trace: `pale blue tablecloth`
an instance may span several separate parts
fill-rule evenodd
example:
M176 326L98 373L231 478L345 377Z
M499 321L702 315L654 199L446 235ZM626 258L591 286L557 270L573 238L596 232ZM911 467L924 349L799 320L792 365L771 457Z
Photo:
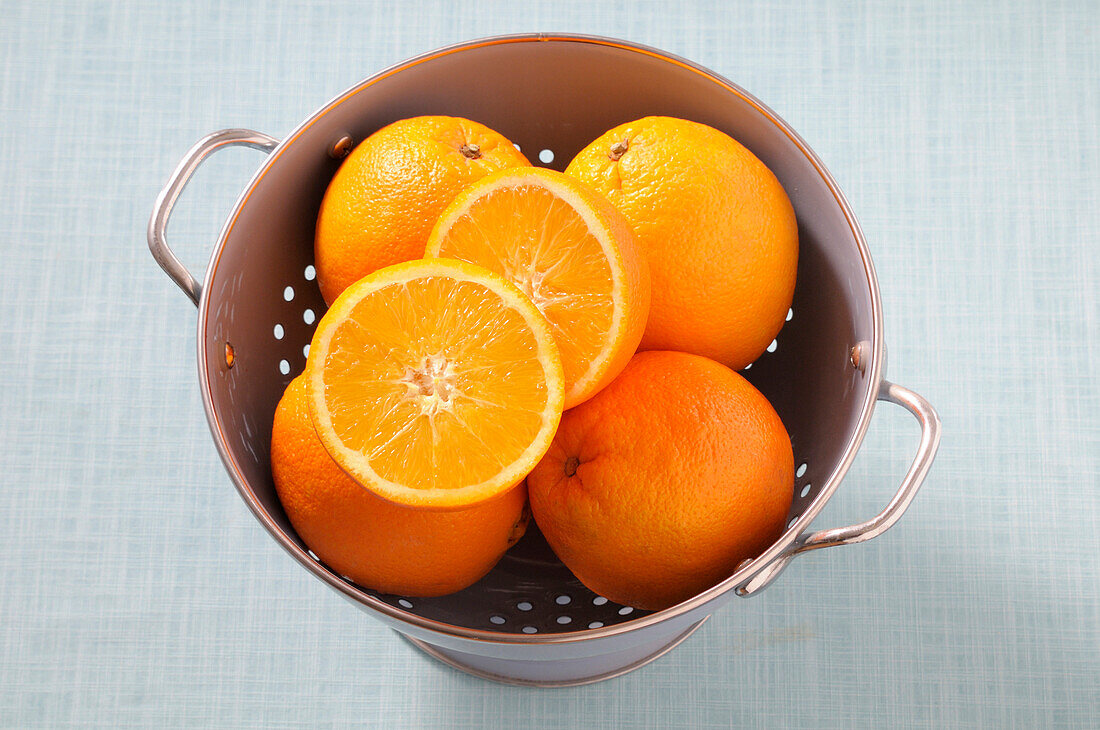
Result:
M662 2L639 0L624 7L569 0L536 3L208 2L6 2L0 5L0 459L0 533L5 539L0 606L0 727L535 727L1096 727L1100 722L1100 150L1100 6L1095 2ZM156 193L188 145L210 130L241 125L280 136L339 91L388 64L445 44L495 33L552 30L605 34L657 46L716 69L758 95L805 137L835 174L864 227L880 275L892 378L930 398L946 424L943 446L929 479L902 523L875 542L800 557L761 597L733 603L669 656L621 680L551 692L493 685L438 666L310 577L277 547L247 511L220 464L204 420L194 370L195 309L154 264L145 246L145 225ZM844 525L873 515L892 494L916 447L917 427L900 409L882 407L852 471L816 526ZM260 162L260 153L233 150L204 166L173 217L172 237L188 266L200 270L234 198Z

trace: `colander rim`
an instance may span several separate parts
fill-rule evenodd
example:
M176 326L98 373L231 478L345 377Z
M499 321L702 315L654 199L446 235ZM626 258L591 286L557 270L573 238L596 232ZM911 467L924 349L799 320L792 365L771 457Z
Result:
M203 405L216 448L240 496L277 543L309 571L357 605L373 610L400 626L442 636L498 644L564 644L608 638L641 630L692 612L738 588L769 567L787 550L822 510L849 469L869 427L883 378L883 318L877 277L864 235L848 202L831 174L813 150L780 116L746 90L722 76L688 59L642 44L604 36L573 33L523 33L492 36L451 44L413 57L390 66L352 85L310 115L277 145L240 194L219 235L205 273L198 310L197 361ZM209 293L227 240L242 210L257 185L286 149L317 121L362 90L405 69L455 53L495 45L531 42L567 42L599 45L646 55L694 72L743 100L773 124L797 147L828 188L844 216L854 237L870 290L872 316L870 345L871 357L864 374L871 382L856 425L839 461L811 504L769 549L718 584L672 607L613 625L551 634L510 633L468 628L426 618L386 603L316 561L278 526L256 497L228 448L222 425L214 409L212 389L207 377L208 358L205 345L209 308Z

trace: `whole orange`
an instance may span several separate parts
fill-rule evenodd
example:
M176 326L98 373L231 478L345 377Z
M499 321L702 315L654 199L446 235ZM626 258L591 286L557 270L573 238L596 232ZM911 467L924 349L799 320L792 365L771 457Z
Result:
M352 480L334 462L317 437L308 413L306 380L298 376L288 386L276 410L272 432L271 463L276 490L289 519L303 541L328 567L365 587L387 593L411 596L438 596L461 590L483 577L524 533L527 524L526 489L522 483L499 497L464 510L443 512L404 507L375 496Z
M783 325L793 297L798 257L798 230L793 207L775 175L745 147L723 132L696 122L667 117L647 117L610 129L571 160L566 172L596 187L625 215L650 263L653 301L640 350L677 350L703 355L738 370L761 355Z
M350 284L373 271L397 263L422 257L429 233L443 209L464 188L492 171L529 164L526 158L502 135L479 123L462 118L443 116L423 116L400 120L378 130L357 146L341 165L327 188L319 211L315 240L317 279L324 299L329 305Z
M741 560L755 557L780 536L793 498L794 471L791 444L782 422L766 398L742 377L713 360L685 353L652 351L637 354L615 381L591 399L564 414L552 447L527 479L533 517L558 557L588 588L612 600L638 608L657 610L682 602L734 573Z

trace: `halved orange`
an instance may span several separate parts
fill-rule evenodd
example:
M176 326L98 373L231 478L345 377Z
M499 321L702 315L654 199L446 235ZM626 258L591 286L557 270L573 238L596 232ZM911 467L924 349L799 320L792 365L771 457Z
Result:
M638 346L646 325L650 301L649 267L625 218L600 194L588 185L554 170L522 166L489 174L460 193L444 211L428 239L426 255L474 262L502 275L524 291L550 322L562 359L565 377L565 408L570 408L593 396L623 370Z
M457 509L486 501L519 483L549 448L562 412L564 391L562 366L549 324L518 287L478 265L441 259L412 261L378 270L345 289L320 321L311 343L305 374L309 388L309 411L319 438L339 466L369 491L395 503L426 508Z

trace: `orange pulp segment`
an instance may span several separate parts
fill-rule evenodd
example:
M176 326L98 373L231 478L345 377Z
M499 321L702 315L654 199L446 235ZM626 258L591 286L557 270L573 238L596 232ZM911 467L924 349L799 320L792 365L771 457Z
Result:
M562 359L566 383L565 408L570 408L585 401L609 383L626 365L641 340L649 310L650 287L648 266L625 219L593 188L559 172L535 167L520 167L489 174L466 189L446 208L429 237L425 255L470 261L500 274L524 291L550 322Z
M340 467L368 490L397 504L453 510L482 502L504 492L523 479L549 447L562 412L564 391L561 361L548 323L524 294L501 277L470 263L441 260L419 260L387 267L362 278L340 295L320 322L312 340L306 368L310 414L322 443Z

